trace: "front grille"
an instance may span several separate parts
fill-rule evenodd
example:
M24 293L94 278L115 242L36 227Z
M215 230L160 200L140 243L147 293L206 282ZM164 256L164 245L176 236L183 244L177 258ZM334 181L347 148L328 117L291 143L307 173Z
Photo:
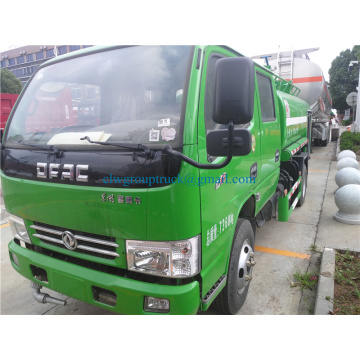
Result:
M115 241L116 238L67 229L55 226L34 222L35 223L29 227L37 231L33 236L41 240L42 242L63 248L66 248L62 238L63 233L66 231L71 232L78 245L75 250L70 250L72 251L112 260L120 256L116 251L119 246Z

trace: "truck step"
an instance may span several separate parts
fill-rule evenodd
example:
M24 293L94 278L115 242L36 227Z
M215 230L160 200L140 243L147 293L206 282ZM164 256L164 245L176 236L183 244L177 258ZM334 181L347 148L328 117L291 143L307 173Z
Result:
M219 278L219 279L206 294L202 300L203 304L205 304L209 303L217 292L217 291L221 285L225 283L226 281L227 276L225 275L224 275Z

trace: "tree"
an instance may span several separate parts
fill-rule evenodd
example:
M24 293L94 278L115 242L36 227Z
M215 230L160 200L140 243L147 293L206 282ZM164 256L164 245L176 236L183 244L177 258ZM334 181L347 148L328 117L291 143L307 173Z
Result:
M355 55L358 61L360 61L360 45L355 45L353 49L354 52L355 50Z
M0 93L17 94L21 92L22 88L22 84L19 79L17 79L13 73L4 67L3 69L0 69L0 76L1 80L0 87Z
M333 103L332 107L337 110L337 114L343 114L349 107L346 102L347 95L352 92L356 92L356 88L358 84L359 70L357 66L355 66L350 69L349 68L350 61L356 60L360 60L360 45L355 45L352 50L348 49L342 52L332 61L330 70L329 71L330 85L329 89Z

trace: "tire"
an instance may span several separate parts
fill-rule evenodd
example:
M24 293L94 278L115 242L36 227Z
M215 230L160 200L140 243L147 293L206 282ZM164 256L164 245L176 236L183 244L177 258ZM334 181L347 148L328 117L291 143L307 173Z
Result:
M227 315L232 315L237 313L244 303L249 289L253 265L249 266L247 262L251 262L252 260L254 250L254 233L250 222L245 219L239 219L236 226L235 235L232 246L227 277L227 282L225 286L214 302L214 307L220 312ZM246 279L246 276L250 276L250 279Z
M302 187L301 195L297 204L298 207L300 207L304 204L306 195L307 181L308 174L307 173L307 169L305 165L304 164L303 171L303 177L304 181Z

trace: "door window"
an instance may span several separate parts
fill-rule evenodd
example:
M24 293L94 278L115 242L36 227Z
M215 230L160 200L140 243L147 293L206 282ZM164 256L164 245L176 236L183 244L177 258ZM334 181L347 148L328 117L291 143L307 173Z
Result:
M270 78L258 72L256 74L258 86L260 100L262 121L267 122L276 121L275 112L274 99L273 94L271 80Z

